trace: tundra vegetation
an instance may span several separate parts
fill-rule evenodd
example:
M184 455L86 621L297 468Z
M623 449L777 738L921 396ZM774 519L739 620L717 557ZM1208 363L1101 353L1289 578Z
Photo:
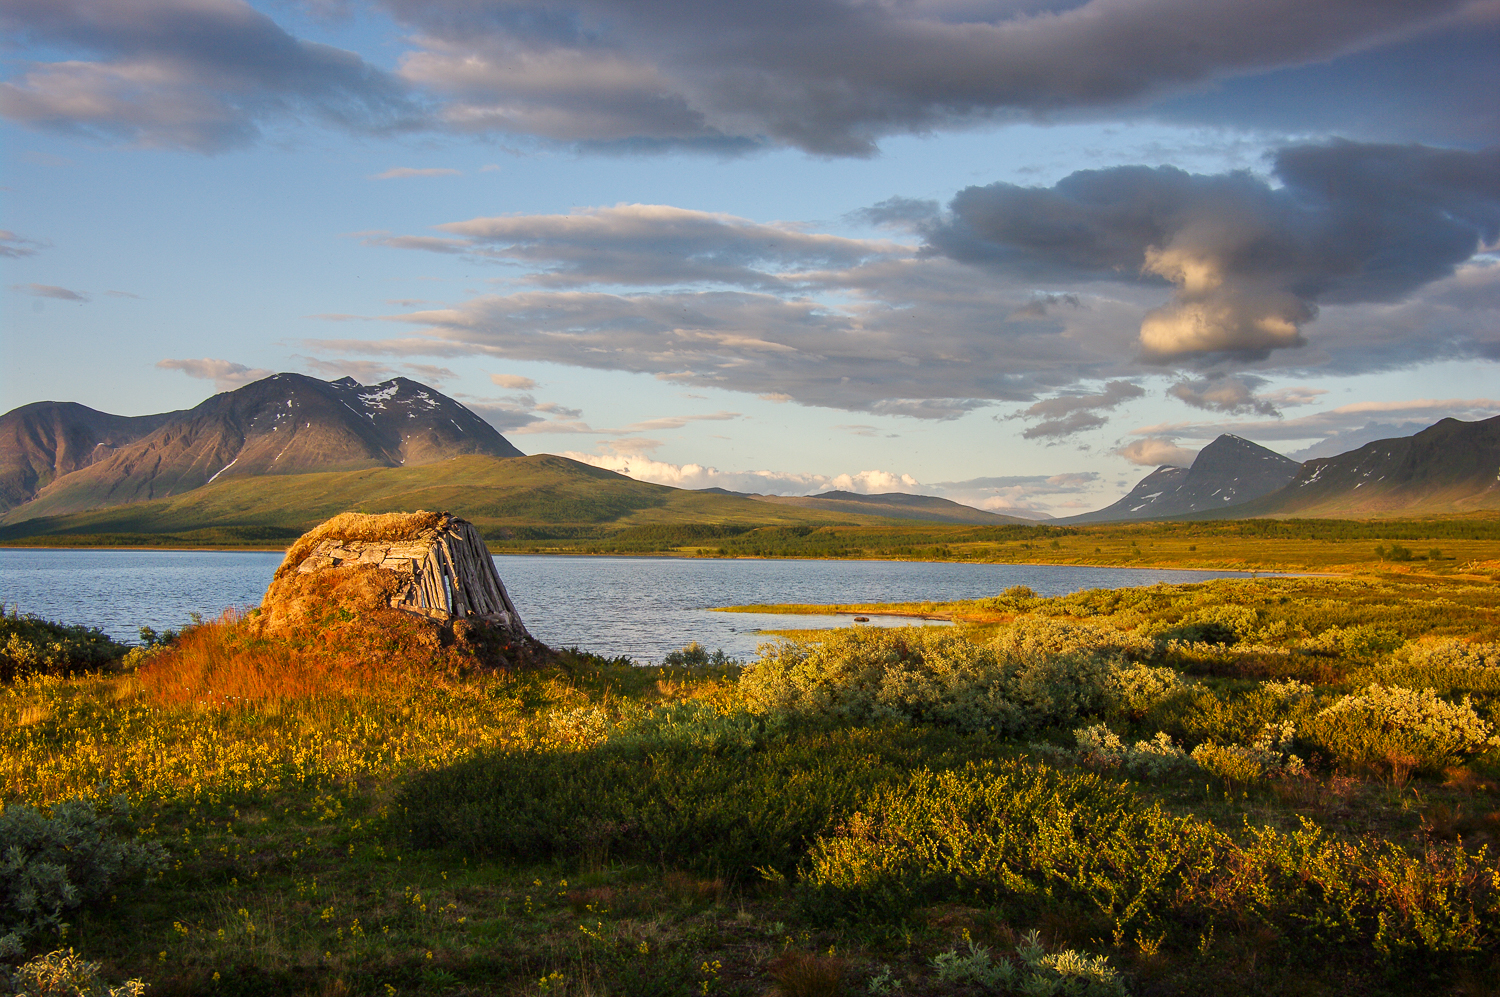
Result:
M1296 994L1490 993L1500 970L1500 590L1487 574L1391 571L1362 577L1234 580L1041 597L1021 587L976 602L882 608L953 618L956 628L849 629L769 642L749 664L691 645L657 668L570 651L527 669L497 670L459 636L422 625L371 627L359 615L309 613L277 627L233 614L130 652L90 632L9 616L0 702L0 992L71 993L232 994Z

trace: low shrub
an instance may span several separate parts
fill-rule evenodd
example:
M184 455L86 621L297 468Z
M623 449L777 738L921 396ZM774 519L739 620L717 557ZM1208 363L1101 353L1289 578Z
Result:
M29 675L66 675L81 671L95 670L115 664L128 653L128 647L113 640L96 628L55 623L12 609L8 615L0 611L0 682L10 682Z
M1099 724L1074 731L1076 747L1072 752L1054 749L1056 755L1090 767L1121 770L1137 778L1154 781L1178 774L1195 771L1198 767L1194 760L1165 733L1159 733L1153 738L1128 745L1109 727ZM1035 749L1046 752L1046 746L1036 745Z
M9 976L8 992L16 997L141 997L147 990L146 984L137 979L129 980L117 987L110 986L101 977L99 964L82 959L71 948L41 955L17 967Z
M901 781L914 765L951 766L993 751L992 743L937 730L881 729L779 731L751 726L764 721L745 713L699 724L680 713L650 720L657 728L627 728L595 747L568 752L516 751L484 754L445 769L411 777L402 789L392 810L399 833L417 847L455 849L527 860L563 858L646 860L741 882L756 878L758 868L790 876L812 840L882 786Z
M1070 949L1048 954L1038 932L1034 930L1025 935L1016 947L1016 962L1006 958L993 959L987 948L966 938L967 954L960 955L955 947L933 958L932 963L938 982L976 985L989 990L1014 992L1027 995L1063 994L1072 997L1125 997L1127 991L1123 980L1104 955L1091 957Z
M1273 778L1302 775L1307 771L1303 760L1293 752L1296 728L1292 723L1271 723L1247 745L1220 745L1210 741L1200 744L1190 756L1202 769L1232 784L1249 784Z
M1058 651L1047 643L1006 631L990 646L977 645L960 633L934 628L858 629L837 631L817 644L780 643L763 650L763 657L742 674L740 684L752 709L855 724L929 722L965 731L989 731L1013 735L1052 725L1066 725L1103 712L1117 700L1112 678L1118 665L1105 657L1084 650Z
M1437 639L1410 643L1398 650L1388 662L1378 664L1363 674L1383 685L1416 689L1431 688L1440 694L1471 692L1493 696L1500 693L1500 642L1471 642L1452 639Z
M65 914L165 866L165 852L160 844L123 836L114 827L125 809L121 800L114 814L101 813L88 800L71 799L54 805L48 817L29 805L13 804L0 813L0 958L21 955L38 935L59 929Z
M721 648L711 652L695 640L680 649L667 653L662 660L663 666L678 667L723 667L739 665L739 661L729 656Z
M1388 957L1484 951L1500 931L1500 894L1493 887L1497 871L1492 858L1469 854L1461 846L1433 843L1414 853L1386 840L1341 840L1306 820L1297 832L1248 827L1239 840L1202 819L1171 815L1096 774L1067 775L1027 761L977 763L946 771L920 771L883 789L812 846L802 884L807 905L827 916L898 918L922 904L958 901L993 905L996 914L1012 921L1067 913L1102 931L1173 939L1190 945L1218 924L1238 930L1269 930L1324 956L1328 946L1346 946Z
M1365 766L1396 758L1409 758L1415 770L1433 774L1500 745L1493 729L1477 715L1467 699L1457 704L1440 699L1432 689L1417 690L1372 685L1358 695L1344 696L1309 720L1304 729L1304 738L1337 762L1350 766Z

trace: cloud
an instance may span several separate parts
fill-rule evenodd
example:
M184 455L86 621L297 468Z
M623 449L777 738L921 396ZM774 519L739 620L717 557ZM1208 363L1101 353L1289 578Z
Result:
M161 369L178 370L194 378L214 381L216 390L221 392L231 390L272 375L274 371L258 368L252 368L228 360L203 358L199 359L164 359L157 362L156 366Z
M130 292L115 290L107 290L103 293L107 296L137 300L142 300L141 296Z
M373 0L369 13L347 0L303 0L319 20L366 17L361 34L383 40L388 16L402 39L394 75L372 63L388 58L383 41L370 41L372 58L298 38L243 0L10 0L0 14L0 28L54 61L32 61L0 87L0 111L15 121L145 144L213 152L253 142L275 123L305 121L364 134L412 131L515 135L621 153L688 149L723 155L786 145L824 156L870 156L887 135L922 135L994 122L1113 115L1145 116L1165 102L1177 118L1235 120L1306 135L1311 121L1389 129L1392 118L1409 128L1440 118L1453 134L1493 136L1494 112L1481 95L1493 89L1494 6L1472 0L1363 0L1202 2L1198 0L967 0L961 3L851 3L835 0L752 6L733 0L625 4L614 0ZM1423 101L1392 100L1420 80ZM1255 100L1268 73L1271 101Z
M372 176L372 179L382 180L391 179L422 177L453 176L462 175L460 170L449 168L420 168L396 167Z
M821 155L871 155L881 137L1087 110L1136 113L1168 94L1209 91L1219 81L1356 54L1453 21L1474 5L1458 0L1413 4L1384 0L1326 0L1315 5L1284 0L1203 3L1196 0L1086 0L1074 4L976 0L963 3L860 4L819 0L769 6L719 0L634 4L595 0L522 0L499 7L460 0L385 0L385 6L415 36L418 48L402 57L403 78L444 98L443 118L450 129L521 133L630 150L681 146L734 151L770 144L790 145Z
M1164 465L1170 465L1180 467L1190 467L1197 456L1197 452L1180 447L1173 439L1161 437L1144 437L1115 450L1118 455L1135 464L1153 467Z
M942 217L922 224L922 245L827 236L804 224L759 221L665 206L619 205L565 214L477 218L435 226L441 235L362 234L376 244L458 254L506 268L501 292L382 318L416 330L384 341L322 340L313 348L349 355L479 357L645 374L695 389L718 388L847 411L934 420L956 419L999 402L1049 403L1027 415L1031 439L1060 439L1102 426L1124 396L1091 396L1077 384L1126 384L1177 369L1182 400L1218 411L1268 412L1309 400L1305 394L1255 394L1267 374L1346 374L1405 368L1436 359L1500 357L1500 264L1473 252L1500 224L1500 150L1483 153L1342 143L1282 150L1277 159L1282 187L1244 172L1201 177L1176 170L1134 167L1078 173L1051 187L992 186L961 191ZM1236 347L1161 357L1143 347L1143 330L1167 312L1211 299L1256 315L1295 299L1318 321L1295 329L1296 350L1272 351L1232 322L1215 326Z
M83 303L90 300L86 294L58 286L33 283L11 285L11 289L31 296Z
M527 377L516 375L490 374L489 379L498 387L514 390L531 390L537 387L537 382Z
M1229 433L1253 440L1318 440L1361 427L1372 420L1401 421L1421 420L1423 427L1444 418L1455 418L1467 421L1486 419L1500 414L1500 399L1477 398L1473 399L1419 399L1357 402L1296 418L1246 421L1228 421L1204 423L1185 422L1163 423L1135 428L1130 433L1140 436L1165 436L1210 440L1224 433Z
M0 229L0 258L21 258L35 255L42 249L46 247L46 243L20 236L9 230Z
M1248 376L1230 377L1222 376L1179 382L1170 387L1167 393L1193 407L1231 413L1253 412L1260 415L1277 416L1280 412L1275 403L1268 397L1256 396L1254 388L1264 383L1264 379Z
M451 253L460 251L529 268L523 282L532 286L575 287L591 285L650 286L704 284L760 289L798 287L805 272L850 267L869 259L910 255L913 248L886 241L854 239L806 232L797 226L759 223L730 215L660 205L622 204L609 207L580 209L570 214L485 217L434 226L447 236L393 236L383 233L368 233L365 244Z
M1371 422L1355 428L1334 432L1311 446L1286 454L1292 459L1301 462L1316 458L1336 456L1359 448L1373 441L1410 436L1426 428L1430 423L1407 421L1398 423L1390 422Z
M369 64L354 53L296 38L242 0L11 0L0 13L0 28L27 40L33 50L67 55L52 62L32 62L18 76L0 84L0 115L23 124L140 144L216 152L254 142L266 123L307 118L338 128L361 133L393 132L417 126L424 116L405 83Z
M642 480L682 488L698 489L713 487L753 494L804 496L837 490L865 494L896 492L936 496L989 511L1032 518L1047 518L1052 507L1066 514L1094 507L1091 492L1099 477L1095 472L982 478L925 484L909 474L880 469L832 474L767 470L729 471L698 463L674 464L647 456L659 443L653 440L606 441L607 453L564 452L563 456Z
M1098 412L1115 408L1127 400L1142 397L1146 390L1128 381L1112 381L1105 384L1103 390L1095 394L1067 393L1043 400L1005 418L1043 419L1038 423L1022 432L1023 439L1059 438L1103 426L1106 421Z
M1196 175L1171 167L1130 166L1073 173L1049 189L1000 183L963 190L952 200L950 217L927 228L929 249L997 272L1066 281L1127 280L1173 287L1173 300L1143 317L1138 340L1143 360L1159 363L1228 356L1250 361L1306 344L1302 328L1316 316L1320 305L1399 301L1423 286L1450 276L1479 249L1500 239L1500 147L1479 152L1342 142L1282 148L1275 156L1273 172L1281 187L1247 173Z

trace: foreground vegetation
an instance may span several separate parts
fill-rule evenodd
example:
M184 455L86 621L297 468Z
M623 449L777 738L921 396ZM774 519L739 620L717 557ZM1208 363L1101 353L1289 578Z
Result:
M80 888L0 898L0 936L17 938L12 963L70 946L112 984L140 978L153 994L756 994L1203 993L1336 994L1489 993L1500 970L1500 588L1475 573L1221 582L1040 597L1021 588L971 603L904 607L963 620L955 629L837 631L767 647L748 668L692 650L655 669L566 652L545 666L510 672L481 669L462 639L409 622L373 633L336 609L276 631L254 617L199 626L102 671L26 668L0 694L0 852L38 884L55 868ZM62 839L98 845L46 851Z

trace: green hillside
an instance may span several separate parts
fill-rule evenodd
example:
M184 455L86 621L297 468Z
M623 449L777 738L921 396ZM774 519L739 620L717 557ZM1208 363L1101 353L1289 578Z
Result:
M502 459L475 455L417 467L226 479L179 496L61 516L36 518L0 528L0 542L84 540L107 543L174 541L207 544L277 544L344 510L380 512L420 509L447 509L476 523L487 536L503 537L520 529L523 533L569 535L594 532L601 527L646 527L665 524L781 525L883 522L863 517L774 505L732 496L679 489L643 482L559 456L541 455Z

